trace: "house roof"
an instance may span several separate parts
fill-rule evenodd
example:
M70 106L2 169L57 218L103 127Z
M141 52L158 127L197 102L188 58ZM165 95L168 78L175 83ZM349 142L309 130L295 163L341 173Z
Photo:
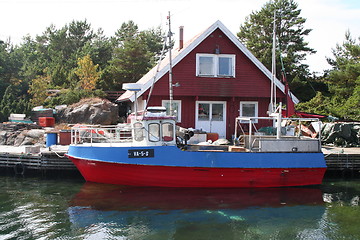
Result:
M182 49L172 49L172 64L173 68L177 64L194 49L205 39L217 29L220 29L244 54L246 56L260 69L269 80L272 81L272 74L251 52L237 39L235 35L230 32L221 21L218 20L208 28L204 31L194 37L184 45ZM167 56L156 66L149 71L139 80L136 82L143 85L142 90L136 96L140 96L146 91L155 83L165 75L169 70L169 56ZM129 100L133 102L135 101L135 96L134 92L127 91L119 97L116 101L125 101ZM283 83L276 78L275 79L275 85L285 94L285 87ZM299 101L292 93L291 95L292 99L296 105Z

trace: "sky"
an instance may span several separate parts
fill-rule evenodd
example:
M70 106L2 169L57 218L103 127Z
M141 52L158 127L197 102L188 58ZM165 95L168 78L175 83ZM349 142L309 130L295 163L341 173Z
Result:
M268 0L0 0L1 11L0 18L0 40L9 40L15 44L20 44L24 36L29 35L33 37L40 35L52 24L59 29L74 20L87 20L95 30L102 28L106 36L113 36L116 30L120 28L122 23L132 20L138 25L140 30L144 30L161 26L164 30L168 28L166 16L171 12L171 25L174 38L178 38L178 30L180 26L184 26L184 40L187 41L210 26L219 19L234 35L239 31L239 27L252 12L259 11ZM325 57L332 57L331 50L344 41L346 31L349 30L353 38L360 38L360 0L295 0L301 10L300 16L307 19L305 28L314 29L305 39L311 48L315 49L318 53L308 56L305 62L310 66L310 70L320 74L325 70L330 68Z

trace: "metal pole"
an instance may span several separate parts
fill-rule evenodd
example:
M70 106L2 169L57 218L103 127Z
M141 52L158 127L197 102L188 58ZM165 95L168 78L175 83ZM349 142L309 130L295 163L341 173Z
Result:
M276 13L274 9L273 35L272 58L272 76L271 95L271 104L272 110L271 108L271 113L273 113L276 108L276 87L275 83L276 73L276 35Z

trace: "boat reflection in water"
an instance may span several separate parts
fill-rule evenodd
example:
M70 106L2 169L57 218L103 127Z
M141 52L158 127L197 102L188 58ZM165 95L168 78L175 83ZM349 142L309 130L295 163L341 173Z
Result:
M226 189L189 189L167 188L142 188L90 183L85 183L79 193L72 199L68 210L73 227L81 229L87 237L92 236L104 238L117 236L132 239L189 239L193 238L200 239L233 238L235 235L268 239L270 236L280 239L315 236L319 234L320 223L325 211L321 190L316 188L272 188Z

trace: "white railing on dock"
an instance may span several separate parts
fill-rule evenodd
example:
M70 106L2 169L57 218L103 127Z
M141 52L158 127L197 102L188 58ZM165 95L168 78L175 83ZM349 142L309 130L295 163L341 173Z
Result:
M132 129L130 124L120 124L116 125L107 126L91 125L80 125L72 127L71 132L71 144L94 143L111 143L128 142L132 142Z

